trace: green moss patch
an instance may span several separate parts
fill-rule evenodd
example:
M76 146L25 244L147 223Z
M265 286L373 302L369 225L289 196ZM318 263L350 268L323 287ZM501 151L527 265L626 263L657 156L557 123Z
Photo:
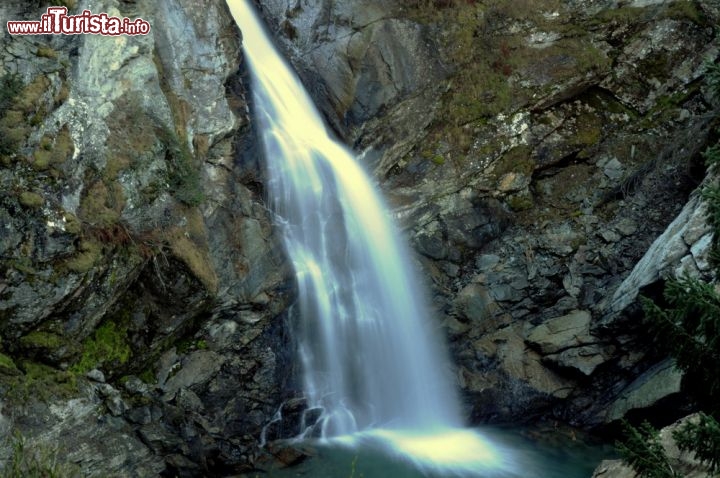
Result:
M84 374L93 369L105 365L117 365L126 363L132 355L132 351L128 342L127 334L125 330L114 322L106 322L94 331L93 336L85 340L82 345L83 351L80 360L70 368L74 373Z
M119 221L124 204L124 199L121 186L117 183L107 185L101 180L96 180L85 190L81 200L80 207L78 213L80 218L84 221L94 226L103 227L108 227L114 225Z
M11 377L5 382L8 387L6 398L11 403L22 404L34 399L46 403L52 399L66 399L77 395L79 391L77 377L74 373L63 371L35 362L24 360L19 363L19 369L22 373L16 376Z
M21 205L28 208L33 209L38 209L42 207L44 203L44 200L42 196L36 193L28 191L20 192L19 198L18 198Z
M40 46L36 51L36 55L39 57L53 59L57 59L58 55L57 51L50 47L46 46Z
M20 341L21 346L25 348L51 350L56 349L64 345L65 339L58 335L51 333L39 331L34 331L21 338Z
M50 167L51 161L51 153L44 149L38 149L33 152L31 162L31 166L37 171L42 171L46 170Z
M494 173L497 178L509 173L520 173L526 176L531 176L535 168L535 162L531 157L532 147L525 145L520 145L510 150L499 159L495 166Z
M70 270L77 273L88 273L94 265L98 263L102 256L102 245L96 241L87 239L81 242L78 248L78 253L65 262L65 266Z
M21 374L20 370L16 366L12 358L4 354L0 353L0 374L5 375L17 375Z

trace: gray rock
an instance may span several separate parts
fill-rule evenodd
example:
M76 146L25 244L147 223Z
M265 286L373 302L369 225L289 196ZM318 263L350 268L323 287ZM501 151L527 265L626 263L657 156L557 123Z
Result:
M467 320L472 321L482 321L490 318L500 309L497 305L486 288L482 285L473 283L468 285L459 292L455 301L455 306L457 314Z
M199 397L195 393L190 390L185 388L181 388L178 392L176 399L178 406L183 410L187 412L200 412L204 410L204 406L202 402Z
M574 369L586 376L591 376L598 366L606 362L608 358L603 347L595 344L569 348L555 354L549 354L542 359L546 362L566 369Z
M700 197L697 193L690 199L681 212L666 229L664 233L655 240L630 274L614 292L610 306L610 311L614 313L621 311L636 299L639 288L654 282L659 279L662 272L666 271L688 253L688 246L683 238L690 224L696 224L694 217L703 216L702 210L698 207L701 201Z
M150 423L153 418L151 413L150 408L145 406L146 407L134 408L126 411L125 416L130 422L136 424L141 425L145 425Z
M95 369L93 369L86 374L86 377L96 382L100 383L104 383L105 381L105 377L101 370Z
M473 348L484 357L492 358L498 361L500 370L504 373L528 387L530 393L538 393L564 399L572 392L573 384L546 367L542 365L542 360L540 355L526 348L518 326L509 326L487 335L474 343Z
M122 416L124 412L128 409L128 406L119 394L115 394L110 396L105 399L105 404L109 411L112 416L117 417Z
M564 316L551 319L536 327L530 330L526 340L531 344L539 348L542 353L547 354L557 353L566 349L591 344L598 340L590 335L590 328L591 316L588 311L578 310Z
M382 109L391 106L410 94L444 77L444 72L425 29L415 22L393 17L391 12L397 8L396 1L374 0L360 8L325 1L312 5L297 5L287 0L265 3L272 23L283 26L279 36L301 75L316 77L307 83L321 85L326 95L320 99L320 106L328 106L326 113L332 122L342 129L347 122L358 123L368 120Z
M603 166L603 171L606 176L612 180L617 180L621 178L624 173L624 169L622 163L619 162L617 158L613 157Z
M614 226L618 232L624 236L630 236L634 234L637 230L637 226L636 222L629 218L621 218Z
M219 371L224 361L224 357L214 352L207 350L198 350L187 356L181 363L179 368L162 386L167 399L174 397L177 392L182 388L188 388L206 383Z
M709 271L711 267L710 261L710 257L714 233L708 233L700 238L700 239L691 246L690 251L694 260L699 270L703 272Z
M617 233L611 230L605 230L600 232L601 237L607 242L616 242L620 240L621 236Z
M609 407L604 420L608 423L623 418L628 411L650 407L662 399L680 392L682 373L674 365L672 361L668 359L652 367L626 387Z
M141 395L145 395L149 390L148 384L146 384L136 376L130 376L124 384L123 386L126 391L131 394Z
M148 448L136 435L132 428L122 419L107 415L101 402L95 397L79 397L61 404L39 405L34 408L33 418L24 418L15 425L21 427L26 438L32 437L33 450L56 450L59 464L79 464L82 470L83 476L94 477L116 476L120 477L143 476L156 476L166 468L162 459L152 454ZM0 447L0 456L6 457L10 450L6 444ZM6 434L4 443L11 443L10 436Z

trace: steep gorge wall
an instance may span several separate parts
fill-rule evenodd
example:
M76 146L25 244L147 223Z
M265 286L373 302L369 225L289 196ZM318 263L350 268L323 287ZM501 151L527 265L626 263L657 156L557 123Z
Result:
M293 296L287 265L264 204L242 82L240 35L223 1L107 2L67 2L74 13L92 7L92 12L147 20L152 26L148 36L11 36L3 30L0 70L3 79L0 178L0 461L9 465L18 432L25 438L27 453L55 454L87 476L155 476L162 471L187 476L236 471L250 467L262 428L274 414L295 373L283 317ZM47 3L3 2L0 11L2 19L38 20Z
M465 394L468 415L477 422L546 416L583 426L611 425L624 415L669 409L668 420L683 401L681 376L644 341L636 298L640 288L657 295L663 278L685 273L708 277L709 230L695 189L705 175L700 154L714 136L716 106L703 81L704 63L718 59L718 8L713 2L677 1L627 2L402 2L379 0L354 6L348 2L319 1L308 4L277 0L262 7L280 42L308 83L335 129L360 151L390 199L431 283L435 304L457 362L457 379Z

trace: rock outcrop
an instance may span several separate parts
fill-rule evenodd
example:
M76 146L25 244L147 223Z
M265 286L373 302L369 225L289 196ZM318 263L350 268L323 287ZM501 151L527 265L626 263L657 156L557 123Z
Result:
M254 138L248 121L240 70L240 35L223 1L107 2L67 2L73 12L92 7L92 12L148 20L152 33L145 36L11 36L4 30L0 67L3 83L0 182L0 399L3 421L0 456L10 458L14 433L19 433L30 450L51 450L76 465L83 476L154 476L162 472L187 476L250 469L263 427L273 416L294 373L283 319L292 296L288 268L258 186L262 177L252 153ZM3 2L1 18L38 20L45 10L36 2Z
M609 424L628 413L668 407L682 397L680 376L642 340L637 295L658 293L664 280L684 273L709 278L708 256L711 234L697 189L705 173L699 153L708 145L715 120L715 102L704 85L705 62L717 60L720 45L715 31L719 11L712 2L659 1L655 2L396 2L379 0L367 8L319 1L312 6L283 1L272 2L263 9L281 43L340 134L364 152L362 159L374 170L430 279L437 311L446 326L470 416L476 421L515 420L519 417L550 416L588 427ZM426 56L428 83L408 81L419 66L402 69L368 59L361 68L316 69L317 65L357 65L353 40L372 36L373 51L382 52L402 43L412 59L419 51ZM391 36L375 36L374 30L396 18L416 23L420 44L410 47ZM364 109L371 102L355 84L390 75L375 91L384 98L381 109ZM656 385L661 393L637 397ZM387 85L403 85L387 96Z

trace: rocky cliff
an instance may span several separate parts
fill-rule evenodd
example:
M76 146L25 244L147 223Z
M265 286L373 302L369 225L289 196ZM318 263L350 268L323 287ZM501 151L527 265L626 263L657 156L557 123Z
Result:
M681 273L708 276L710 233L696 188L705 179L700 153L714 136L717 109L704 84L704 63L718 58L718 6L709 1L419 1L376 0L356 2L268 0L260 6L279 44L291 59L337 134L359 151L383 189L415 250L457 365L455 372L471 422L550 418L585 427L610 426L622 417L683 408L682 377L647 344L638 325L638 293L657 294L664 278ZM263 199L263 179L246 100L239 34L221 0L151 2L92 1L92 11L148 20L153 28L148 36L3 36L0 54L0 407L1 457L12 458L14 450L60 457L87 476L225 475L262 466L261 433L282 405L288 415L299 406L296 365L286 318L294 287ZM48 4L7 0L0 8L1 18L38 20ZM73 12L91 7L88 1L65 1Z
M339 135L357 148L387 194L427 275L458 366L457 375L471 419L479 421L545 416L592 428L613 423L627 414L643 414L662 409L675 410L682 402L682 378L665 358L654 353L638 325L637 293L658 294L664 278L684 274L709 277L708 251L711 234L700 197L694 191L705 175L700 153L713 138L717 110L703 80L705 64L718 58L718 8L712 1L466 2L375 0L356 7L346 2L319 1L306 4L279 0L263 4L264 11L286 51L311 88Z
M283 318L292 295L285 260L271 227L272 219L263 202L256 159L251 153L254 141L248 121L240 65L240 36L223 2L108 2L67 2L73 12L88 8L114 16L147 19L153 28L148 36L11 36L3 32L0 71L3 83L0 184L0 396L3 463L17 440L26 440L33 453L47 451L80 468L84 476L153 476L168 470L187 475L247 466L262 429L283 399L284 383L293 377ZM42 2L4 2L0 9L2 19L39 19L47 6Z

